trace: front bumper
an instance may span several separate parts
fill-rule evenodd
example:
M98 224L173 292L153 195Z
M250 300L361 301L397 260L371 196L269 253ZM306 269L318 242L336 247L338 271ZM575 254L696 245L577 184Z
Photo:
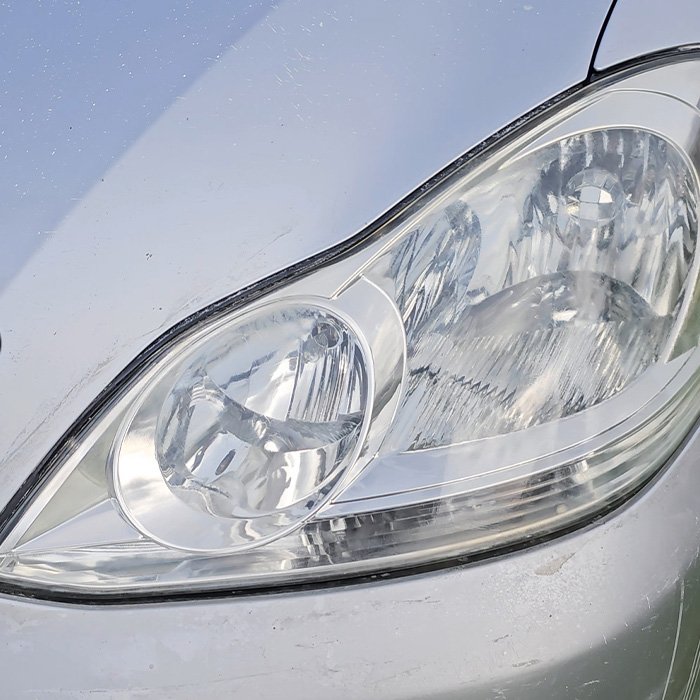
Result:
M102 693L111 698L304 698L466 699L505 698L540 700L545 698L686 699L697 697L700 663L700 432L696 432L670 466L636 498L598 523L544 545L473 565L371 583L287 593L141 605L79 606L3 595L0 601L0 677L3 697L74 698Z

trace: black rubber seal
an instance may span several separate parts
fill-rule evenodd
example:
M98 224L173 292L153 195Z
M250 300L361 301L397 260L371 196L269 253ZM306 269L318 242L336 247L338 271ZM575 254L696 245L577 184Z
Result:
M608 9L595 42L588 69L587 80L590 81L595 71L595 62L604 36L613 13L617 4L617 0L613 0Z

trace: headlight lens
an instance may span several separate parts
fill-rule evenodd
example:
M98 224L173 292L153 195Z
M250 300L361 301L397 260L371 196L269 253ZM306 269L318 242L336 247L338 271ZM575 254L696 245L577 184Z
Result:
M195 551L238 550L263 544L298 526L323 505L342 476L356 464L371 406L365 352L356 333L338 316L312 303L265 306L237 322L223 325L179 353L147 384L122 426L112 449L112 483L121 509L140 532L167 546Z
M356 251L259 302L200 324L151 361L78 439L66 444L43 485L12 524L0 557L0 577L61 591L146 593L250 586L379 571L500 548L569 528L629 496L664 464L689 431L699 412L697 197L696 157L700 119L697 109L679 100L638 86L623 82L592 91L480 160L461 167ZM642 78L654 85L654 71Z
M686 291L694 282L689 276L696 244L696 185L691 167L675 146L655 134L632 128L607 128L566 137L516 161L471 186L434 218L408 233L365 273L392 294L402 314L408 338L408 369L403 406L392 432L397 446L408 450L432 448L519 431L576 414L617 394L652 364L673 354L673 329Z

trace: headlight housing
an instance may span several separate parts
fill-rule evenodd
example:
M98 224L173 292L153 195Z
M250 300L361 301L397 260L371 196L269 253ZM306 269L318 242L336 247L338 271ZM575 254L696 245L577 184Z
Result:
M207 317L153 356L80 433L69 437L20 511L10 520L0 551L0 578L34 587L99 595L129 592L135 595L276 584L377 572L499 550L553 534L587 521L628 497L660 469L687 434L700 413L697 291L698 109L654 87L666 67L589 89L453 171L347 254L253 303Z

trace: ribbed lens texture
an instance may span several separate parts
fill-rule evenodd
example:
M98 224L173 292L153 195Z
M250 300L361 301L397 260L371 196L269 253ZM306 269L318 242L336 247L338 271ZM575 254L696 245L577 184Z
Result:
M536 153L468 190L436 218L410 233L378 262L369 274L393 295L402 312L408 339L408 376L404 401L393 430L392 447L409 450L435 447L517 431L579 413L615 395L662 356L681 303L696 243L695 189L687 164L675 148L658 136L633 129L614 129L573 136ZM431 259L424 250L438 251Z

